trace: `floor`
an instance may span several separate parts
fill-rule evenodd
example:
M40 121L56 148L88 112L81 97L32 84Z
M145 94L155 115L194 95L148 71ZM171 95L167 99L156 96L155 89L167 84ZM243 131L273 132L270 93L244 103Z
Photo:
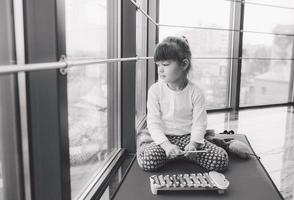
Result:
M224 130L233 130L237 133L246 135L247 136L257 155L261 157L261 161L274 182L286 200L294 200L294 111L292 108L282 107L277 107L275 108L268 108L249 110L244 110L237 113L213 113L208 115L208 129L215 129L216 133L221 132Z

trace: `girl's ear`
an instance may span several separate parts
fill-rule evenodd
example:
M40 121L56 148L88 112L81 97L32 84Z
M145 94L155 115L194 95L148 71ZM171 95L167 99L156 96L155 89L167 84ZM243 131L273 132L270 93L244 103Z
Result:
M182 64L184 72L185 71L186 71L189 66L189 60L187 59L183 59Z

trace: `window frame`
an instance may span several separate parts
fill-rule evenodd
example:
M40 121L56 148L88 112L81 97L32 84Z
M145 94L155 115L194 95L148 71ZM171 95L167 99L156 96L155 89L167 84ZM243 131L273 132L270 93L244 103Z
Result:
M260 108L276 107L281 106L293 106L294 104L294 76L294 40L292 40L292 55L290 67L291 67L290 72L289 86L288 93L287 102L273 103L257 105L248 105L240 106L240 95L241 89L239 85L238 95L238 99L236 100L238 105L236 107L232 107L234 111L235 110L253 109ZM238 29L243 31L244 23L246 2L243 3L240 3L241 10L241 18L240 20L242 29ZM281 8L283 7L267 4L263 4L251 2L247 3L250 4L257 6L266 7L273 7L285 9L287 7ZM289 35L281 33L283 34L277 33L279 34L273 33L265 33L257 31L256 30L256 34L270 34L271 36L278 35ZM242 39L240 47L241 49L242 47L240 56L237 58L242 58L243 42L243 37ZM241 76L240 74L240 78L237 83L237 84L241 85ZM241 61L240 68L240 72L242 69L241 67L242 63L242 59L237 59ZM274 60L277 58L266 58L269 60ZM283 59L282 57L281 60Z
M13 74L0 75L0 121L0 146L1 168L0 168L2 176L2 192L0 195L5 199L21 200L25 195L25 184L23 168L22 155L21 125L19 103L18 85L17 74L13 73ZM0 65L12 65L17 58L16 55L15 29L14 25L15 17L13 16L15 7L12 1L6 0L0 2L0 23L5 30L0 36L1 49L0 60Z
M289 84L290 84L289 89L289 93L288 100L290 104L291 102L293 106L294 104L294 60L292 60L291 63L290 78ZM294 42L293 40L292 49L292 58L294 58Z
M47 70L45 71L30 72L26 73L28 114L29 152L31 171L32 198L45 200L49 199L64 200L71 200L69 161L69 151L67 109L67 77L60 74L58 70ZM25 60L25 64L45 62L57 61L60 55L65 48L64 45L62 23L65 18L60 10L57 11L57 7L61 8L65 1L59 1L57 6L55 0L45 1L24 0L24 13L25 45L26 49Z
M153 24L149 19L147 22L147 50L148 56L153 57L154 51L155 48L158 42L159 32L159 28ZM157 71L156 66L154 60L148 60L147 63L147 84L148 88L158 79L156 71ZM159 18L159 10L160 0L155 1L149 0L148 1L148 13L158 24Z
M31 169L32 196L37 199L54 199L71 200L70 174L68 128L67 77L59 73L59 70L47 70L26 73L28 97L27 95L28 105L29 147L32 171ZM44 62L57 61L61 56L66 54L65 23L65 0L56 2L55 0L41 2L33 0L26 0L24 3L24 18L25 32L26 56L26 64ZM108 179L114 169L121 161L125 154L124 149L118 149L109 160L106 164L107 168L98 173L102 175L97 177L85 195L87 199L91 199L103 190L103 183ZM117 23L112 23L108 30L112 33L108 42L109 49L108 56L115 57L119 57L120 53L119 43L120 39L119 28L113 24L119 24L120 8L120 3L115 1L115 6L109 6L108 12L112 14L117 12L114 18L108 16L108 20L113 20ZM111 131L114 135L109 135L111 142L114 137L118 137L118 141L114 144L121 148L120 123L120 101L110 102L113 106L113 111L109 116L108 120L116 124ZM108 89L115 88L116 92L112 98L117 100L121 93L119 85L120 83L120 63L108 64L108 78L110 83ZM48 39L43 42L42 38ZM49 14L43 16L44 12ZM54 129L53 133L49 132ZM42 17L34 17L43 15Z
M148 81L147 77L148 71L147 72L148 66L148 60L141 60L136 63L136 78L138 78L137 75L137 67L139 67L143 68L144 73L142 73L145 78L143 79L144 83L143 86L146 86L142 88L141 87L139 93L137 93L137 84L136 86L136 129L137 131L143 128L144 128L147 114L147 107L146 109L147 103L147 85ZM144 36L143 41L145 40L145 42L142 42L138 45L142 45L144 54L140 55L137 54L137 56L142 57L147 57L148 53L148 21L149 21L137 8L136 15L136 24L137 26L137 20L140 20L142 24L143 25L139 31L138 30L136 26L136 37L138 33ZM148 6L149 0L141 0L142 4L142 5L139 6L148 13L149 13ZM137 13L141 13L141 17L139 19ZM138 46L137 41L138 43L137 38L136 38L136 47ZM139 112L142 115L138 115ZM137 52L137 47L136 49L136 54ZM146 29L143 28L146 27ZM139 100L140 102L137 101ZM136 82L137 83L137 79Z
M105 162L102 168L92 178L91 182L87 185L83 186L81 191L78 196L73 199L98 199L102 196L107 184L117 168L127 155L125 149L121 148L121 104L120 100L121 94L121 79L120 75L121 71L121 62L115 62L113 63L107 63L107 91L111 91L108 93L107 106L108 110L107 119L108 128L107 129L107 137L108 146L111 147L115 146L117 149L113 151L109 157ZM107 33L109 33L107 37L107 59L116 58L120 57L121 52L120 41L121 41L120 34L120 25L121 5L119 1L112 0L110 1L106 1L107 5ZM65 28L65 25L63 21L61 21L62 27ZM63 15L65 15L65 10L66 9L62 8ZM62 36L64 40L65 38L65 32ZM66 54L65 48L63 54ZM63 43L65 46L65 41L64 41Z
M147 23L146 36L146 55L143 55L149 57L153 57L155 47L158 42L158 31L159 31L158 27L151 22L146 18ZM146 88L142 88L146 90L145 101L147 107L147 102L148 90L151 85L156 82L157 78L157 72L156 74L157 69L153 59L148 59L144 62L146 62ZM159 0L157 1L146 0L147 2L147 9L146 13L154 19L158 24L159 18ZM140 119L136 125L136 130L138 131L142 129L146 128L147 108L146 106L145 111L145 115ZM138 10L137 8L137 12L142 12Z
M136 123L135 125L136 117L135 99L136 93L135 89L136 79L136 61L127 61L121 63L121 126L121 140L122 148L126 148L129 153L136 153ZM126 1L122 0L121 5L121 57L136 57L136 8L130 1Z
M242 61L241 59L232 59L231 68L230 73L231 73L230 77L229 94L229 107L233 110L238 110L239 108L240 96L241 77ZM240 3L235 3L234 8L234 15L231 16L236 19L234 21L233 28L235 30L243 30L244 20L244 11L245 7L244 4ZM242 57L243 43L243 32L239 31L241 32L235 32L233 33L232 44L232 57L234 58L238 58Z

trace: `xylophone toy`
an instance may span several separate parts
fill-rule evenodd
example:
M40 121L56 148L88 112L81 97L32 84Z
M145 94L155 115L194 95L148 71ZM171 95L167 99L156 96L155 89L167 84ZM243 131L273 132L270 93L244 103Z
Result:
M161 175L154 175L150 176L150 180L151 192L155 195L160 191L164 191L187 190L216 190L219 194L223 194L225 191L229 186L229 182L225 177L223 174L213 171L212 171L208 173L197 173L187 174Z

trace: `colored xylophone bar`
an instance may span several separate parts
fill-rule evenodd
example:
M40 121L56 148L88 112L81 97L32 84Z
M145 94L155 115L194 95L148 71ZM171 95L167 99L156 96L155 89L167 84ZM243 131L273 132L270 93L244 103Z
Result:
M228 187L229 186L229 182L225 177L223 174L213 171L212 171L208 173L200 173L194 174L196 173L188 174L184 174L164 175L166 176L160 175L154 175L150 177L150 182L151 190L153 194L157 194L158 191L162 191L183 190L217 190L219 194L223 194Z

